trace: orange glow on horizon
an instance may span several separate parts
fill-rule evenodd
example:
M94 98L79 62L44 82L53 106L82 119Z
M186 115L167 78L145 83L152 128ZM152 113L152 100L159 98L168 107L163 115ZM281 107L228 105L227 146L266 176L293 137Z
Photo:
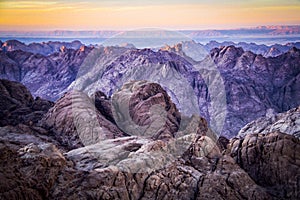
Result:
M150 27L177 29L194 29L233 28L263 25L279 25L300 24L300 5L268 6L258 7L254 5L250 6L234 5L188 4L165 5L123 6L94 6L85 2L69 3L58 3L54 1L43 2L37 1L22 1L18 2L0 2L0 30L52 30L56 29L83 30L116 29L124 29Z

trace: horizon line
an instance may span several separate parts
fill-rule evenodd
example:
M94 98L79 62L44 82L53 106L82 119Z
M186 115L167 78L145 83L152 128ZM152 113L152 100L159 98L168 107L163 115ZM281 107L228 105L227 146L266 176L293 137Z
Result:
M169 28L153 27L127 28L123 28L117 29L113 28L109 29L110 28L96 29L55 29L57 28L52 29L28 30L16 30L18 29L12 30L4 30L0 28L0 32L45 32L66 31L76 32L93 31L113 31L117 32L122 31L133 31L154 30L176 31L208 31L229 30L238 30L249 29L268 28L266 29L273 27L300 27L300 24L292 24L286 25L280 24L282 25L277 25L273 24L275 25L266 25L246 26L242 26L234 28L207 28Z

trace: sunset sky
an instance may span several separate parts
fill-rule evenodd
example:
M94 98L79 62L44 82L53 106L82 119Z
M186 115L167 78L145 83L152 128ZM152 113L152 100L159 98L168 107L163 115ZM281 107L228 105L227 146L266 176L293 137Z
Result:
M179 29L221 29L244 27L250 27L262 25L295 25L300 24L300 0L230 0L226 1L214 0L188 0L184 1L174 0L98 0L77 0L73 1L61 0L40 1L38 0L14 0L8 1L2 0L0 3L0 30L55 30L59 29L70 30L81 30L128 29L152 27L158 28Z

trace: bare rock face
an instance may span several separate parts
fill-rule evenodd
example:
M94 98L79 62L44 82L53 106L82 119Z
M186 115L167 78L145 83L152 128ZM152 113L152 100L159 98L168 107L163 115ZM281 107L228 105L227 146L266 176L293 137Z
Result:
M247 135L244 140L233 140L227 145L228 141L224 138L218 139L208 127L206 120L198 116L185 117L180 114L164 90L158 84L145 82L131 82L124 86L111 100L99 92L95 96L101 102L95 107L93 100L82 92L74 91L65 94L45 115L39 123L33 124L0 127L0 199L7 199L272 199L289 197L297 200L299 190L298 186L299 162L298 154L300 141L293 136L279 133L274 133L267 135ZM121 115L127 124L130 118L135 124L150 126L164 115L162 126L155 126L154 133L148 135L124 133L117 127ZM105 116L114 116L115 124ZM227 155L222 151L228 146ZM112 100L112 107L107 105ZM157 103L160 109L155 110Z
M235 136L243 126L250 122L266 115L268 109L272 109L277 113L285 112L300 105L300 69L299 65L300 61L300 53L299 49L293 48L287 52L274 58L266 58L248 51L243 51L243 49L232 46L228 46L211 50L211 56L218 68L224 80L227 104L227 112L226 121L224 125L224 130L223 134L229 138Z
M83 49L66 48L63 52L56 51L49 55L44 55L33 53L26 51L20 50L24 48L17 48L12 51L4 51L0 52L0 78L2 78L20 82L28 88L34 96L39 96L45 99L54 101L61 97L60 93L72 83L75 79L80 66L92 48L87 47Z
M1 178L0 183L1 188L0 197L2 199L44 199L49 197L51 188L54 186L57 176L60 170L66 163L65 159L56 147L51 144L42 144L36 145L31 143L17 151L15 151L2 144L0 145L1 151L1 159L0 166L1 170L0 174Z
M95 105L97 109L105 118L114 123L115 123L114 117L112 112L111 103L111 99L106 96L103 92L99 91L97 91L96 93L95 91L94 97L95 101Z
M139 82L131 82L124 85L121 90L115 93L112 98L113 112L118 126L131 135L139 135L147 137L151 137L154 139L161 139L173 137L175 132L179 129L180 123L180 114L175 105L171 102L170 98L166 92L159 84L151 83L144 81Z
M1 110L3 110L5 109L5 105L9 110L9 103L17 105L22 105L20 104L27 105L28 105L32 103L33 102L33 98L31 94L27 88L23 85L19 83L3 79L0 79L1 98L3 99L1 103ZM7 99L7 102L4 102L5 99Z
M1 152L0 167L0 199L48 199L55 184L60 170L66 166L66 160L62 154L62 150L59 150L55 145L56 141L49 138L47 130L37 127L31 127L24 125L19 125L15 127L10 126L0 127L0 148Z
M66 153L67 160L71 160L73 164L64 169L58 179L59 180L53 191L51 198L75 198L87 199L91 198L110 199L162 199L166 198L173 199L209 199L214 198L239 199L243 198L266 199L271 198L262 188L257 186L249 176L228 156L222 156L216 142L205 134L209 135L206 123L202 122L203 118L192 117L184 119L184 128L179 131L179 121L175 125L176 129L172 129L173 125L168 121L156 129L150 129L159 133L166 132L168 137L149 137L139 134L135 136L105 139L94 144L74 149ZM127 84L117 93L112 98L114 116L121 116L128 121L123 115L127 114L136 123L144 122L148 119L155 119L147 124L151 126L151 122L155 122L158 113L149 113L149 105L159 104L167 112L166 116L170 118L179 114L175 106L162 88L158 84L143 82L132 82ZM191 141L182 158L173 156L172 147L179 147L179 142ZM191 131L196 132L196 136L191 140L173 140L180 131L183 136ZM128 108L123 104L128 103ZM116 119L118 125L120 119Z
M38 97L34 99L31 94L25 86L19 83L6 80L0 79L0 121L0 126L11 125L16 125L20 123L29 124L33 124L37 123L53 104L52 102L42 99Z
M284 113L280 113L276 114L271 110L268 112L266 117L260 118L256 120L249 123L239 131L238 136L239 137L245 137L247 134L256 133L266 134L270 132L280 131L280 132L289 134L294 136L298 138L300 137L300 107L299 107L292 109Z
M267 189L268 192L278 198L283 199L298 199L300 196L299 180L300 168L300 157L299 153L300 149L300 142L298 138L293 137L293 136L278 132L273 132L266 134L248 134L242 139L231 139L229 146L229 151L231 155L236 161L250 176L257 184Z
M77 91L72 91L67 93L60 99L57 102L53 108L51 108L41 121L41 125L55 132L55 137L57 137L57 140L61 142L61 145L65 146L71 149L80 147L83 145L87 145L92 144L104 139L110 139L118 137L127 136L110 121L107 119L96 109L94 104L90 98L85 94L81 92Z
M59 178L60 182L54 190L51 198L75 198L88 199L92 198L109 199L202 199L270 199L271 197L261 187L257 186L249 176L235 164L232 158L225 156L220 159L220 162L216 162L204 157L200 158L195 157L192 164L189 164L183 160L179 160L162 169L156 171L150 174L146 173L138 173L134 174L124 172L113 166L86 171L67 170L63 172L64 178Z

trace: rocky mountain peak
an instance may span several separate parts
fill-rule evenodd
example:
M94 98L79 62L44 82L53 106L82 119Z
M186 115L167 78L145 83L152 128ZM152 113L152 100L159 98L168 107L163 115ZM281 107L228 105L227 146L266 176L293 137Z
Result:
M220 58L230 59L234 59L241 56L244 52L244 50L240 47L236 47L232 45L228 45L230 46L221 46L223 47L213 49L211 54L212 56L213 57L218 56Z
M300 49L296 48L297 47L293 47L287 52L292 54L294 54L292 55L299 56L300 54Z
M2 45L2 49L4 49L6 51L10 51L17 50L21 48L25 48L26 46L25 44L17 40L9 40L5 42Z
M83 45L79 48L79 52L80 50L81 52L85 51L85 46Z
M135 135L140 135L156 139L166 139L174 136L175 132L178 131L180 123L180 115L174 103L172 103L170 98L164 89L159 84L153 83L148 83L144 81L138 82L131 82L124 85L121 90L115 93L112 97L113 111L116 123L126 132Z
M66 47L65 46L61 46L60 48L60 52L62 52L62 53L66 52Z

